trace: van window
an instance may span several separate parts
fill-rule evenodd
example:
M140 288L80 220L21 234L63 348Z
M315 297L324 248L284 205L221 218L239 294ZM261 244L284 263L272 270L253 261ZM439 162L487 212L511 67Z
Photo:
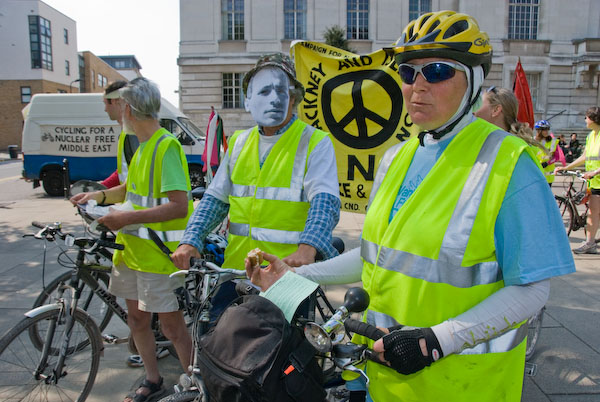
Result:
M190 132L198 138L201 139L205 139L206 135L203 131L196 126L189 118L179 117L178 119L181 124Z
M160 119L160 125L176 136L176 137L182 145L193 145L196 139L189 136L185 131L175 120L169 119Z

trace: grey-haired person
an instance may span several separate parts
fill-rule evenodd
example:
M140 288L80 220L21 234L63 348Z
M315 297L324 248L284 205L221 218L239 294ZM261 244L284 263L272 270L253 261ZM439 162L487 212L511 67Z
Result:
M126 396L125 401L143 402L163 392L163 380L159 373L155 352L155 341L151 326L151 313L158 313L162 331L175 347L184 371L188 371L191 351L191 339L176 297L172 290L182 286L184 279L168 277L178 269L150 236L153 231L171 251L175 250L193 210L187 162L181 146L175 136L159 125L158 117L161 101L159 89L155 84L144 78L136 78L128 83L121 91L122 122L126 132L134 132L141 143L130 163L125 183L107 190L76 194L70 201L75 204L83 204L93 199L99 203L131 202L133 210L115 210L98 219L99 223L118 231L116 242L125 245L124 250L115 252L109 290L113 294L126 300L129 315L128 324L145 367L146 377L137 390Z

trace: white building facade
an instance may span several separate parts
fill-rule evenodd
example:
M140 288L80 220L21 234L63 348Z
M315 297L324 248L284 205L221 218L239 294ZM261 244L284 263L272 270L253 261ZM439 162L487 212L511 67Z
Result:
M584 129L583 114L588 107L600 104L599 78L600 50L600 0L421 0L245 0L180 0L180 49L178 62L180 79L180 109L202 126L206 126L210 108L214 106L223 117L227 134L254 124L249 114L244 111L241 84L243 76L263 53L289 52L290 44L295 38L322 42L325 30L335 25L344 27L351 48L362 54L388 46L397 39L408 22L424 12L448 9L469 14L477 19L482 30L488 31L494 51L493 66L485 84L512 88L515 67L519 58L528 77L534 103L536 120L550 118L554 131L580 131Z

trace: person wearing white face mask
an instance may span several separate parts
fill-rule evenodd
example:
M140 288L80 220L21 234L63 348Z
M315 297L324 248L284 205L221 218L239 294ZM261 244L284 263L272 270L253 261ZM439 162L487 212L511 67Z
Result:
M565 231L552 194L529 146L524 141L473 115L471 110L478 98L484 78L491 68L492 50L488 36L471 16L451 11L427 13L409 23L394 47L386 50L395 59L402 82L403 99L411 119L422 130L419 136L388 149L380 163L373 187L359 247L331 260L295 268L295 272L322 284L352 283L361 280L371 299L363 320L384 329L387 334L375 341L356 336L352 342L368 344L386 364L367 362L365 370L370 379L366 400L415 402L420 401L520 401L523 380L527 327L526 320L540 309L548 298L550 277L573 272L575 268ZM291 269L272 255L264 255L270 266L261 270L247 262L246 270L253 283L264 291ZM543 248L539 244L539 233L544 233Z
M304 87L296 78L293 64L289 57L282 54L272 54L261 57L254 68L245 75L243 83L246 110L250 112L257 125L250 129L233 133L228 150L210 186L194 212L179 246L172 259L179 268L188 269L190 256L198 256L207 234L229 214L230 229L223 267L243 269L246 253L257 247L282 258L293 267L314 262L318 251L325 260L339 254L332 244L332 232L339 220L340 200L334 149L328 134L299 120L295 114L295 108L304 97ZM212 319L220 312L215 310Z

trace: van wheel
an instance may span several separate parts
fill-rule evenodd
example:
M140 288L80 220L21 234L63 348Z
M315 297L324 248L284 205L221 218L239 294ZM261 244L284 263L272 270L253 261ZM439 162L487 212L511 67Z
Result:
M204 175L202 171L202 167L197 165L190 165L189 168L189 172L191 187L193 189L199 187L204 187L205 185L205 180Z
M55 170L49 170L43 173L43 187L46 193L51 196L60 196L64 195L63 180L63 176L61 171Z

